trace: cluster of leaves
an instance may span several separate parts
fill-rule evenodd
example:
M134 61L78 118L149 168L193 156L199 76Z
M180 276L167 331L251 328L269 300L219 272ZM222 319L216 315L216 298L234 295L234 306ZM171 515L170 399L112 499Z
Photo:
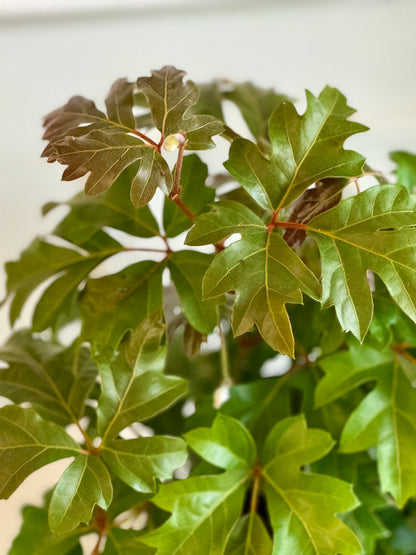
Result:
M360 154L343 148L344 140L367 128L348 119L354 113L339 90L327 87L316 97L307 91L307 109L301 116L287 97L253 85L216 82L198 87L174 67L165 67L132 83L122 78L114 83L105 101L106 113L79 95L45 117L46 158L65 165L64 181L86 176L85 191L66 202L66 214L48 237L34 239L18 260L6 265L11 324L15 324L29 300L34 301L31 329L17 331L1 348L0 392L9 401L0 411L0 493L6 499L34 470L59 459L72 459L42 507L25 507L23 526L9 554L75 554L82 553L80 537L95 531L98 537L93 553L185 555L199 551L209 554L392 554L413 552L416 484L416 246L416 156L406 152L393 153L398 183L390 183L377 173L378 184L360 192L360 178L371 172ZM214 135L231 142L224 175L208 175L208 167L195 152L215 146ZM225 99L237 105L252 136L245 139L227 125L223 108ZM164 195L160 217L152 213L161 203L149 204L158 188ZM117 273L106 273L109 258L121 266ZM285 374L277 376L288 355L293 359ZM347 198L343 191L352 182L357 193ZM80 330L71 344L66 340L72 328ZM175 167L165 152L177 150ZM58 203L47 204L43 213L53 212Z

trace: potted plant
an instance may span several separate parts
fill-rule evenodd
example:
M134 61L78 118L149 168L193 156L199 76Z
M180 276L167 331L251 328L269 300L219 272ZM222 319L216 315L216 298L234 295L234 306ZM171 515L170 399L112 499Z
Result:
M85 177L85 190L67 201L65 214L48 237L36 238L16 261L7 263L7 287L12 325L38 286L31 328L16 331L1 348L0 393L11 401L0 409L0 497L7 498L33 472L52 461L70 457L68 466L42 507L25 507L22 527L10 554L80 554L83 535L96 533L92 554L254 554L259 555L413 553L416 482L416 208L416 156L395 152L396 176L393 183L367 166L362 155L344 148L344 140L368 128L349 119L354 112L338 90L327 86L317 97L307 91L307 109L301 116L286 96L253 85L215 82L198 87L169 65L133 83L121 78L112 85L102 112L92 101L78 95L45 117L46 159L64 165L63 180ZM225 122L224 99L238 106L251 138L245 138ZM222 173L210 172L200 152L216 146L226 161ZM366 189L361 178L371 175L374 183ZM51 201L42 211L47 214L59 205Z

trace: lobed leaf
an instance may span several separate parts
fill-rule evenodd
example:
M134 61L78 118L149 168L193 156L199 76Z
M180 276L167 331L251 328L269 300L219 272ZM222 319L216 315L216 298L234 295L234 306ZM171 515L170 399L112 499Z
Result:
M48 518L48 512L46 507L24 506L22 512L23 522L19 533L14 540L8 555L26 555L30 553L33 555L55 555L58 553L61 555L82 555L82 550L78 540L82 535L90 533L89 527L80 527L69 534L57 536L52 535L49 527Z
M133 129L135 128L135 120L133 114L134 95L135 84L128 82L124 77L114 82L105 101L108 116L108 120L118 123L128 128Z
M0 350L0 360L5 361L9 367L0 369L0 380L2 395L7 397L15 403L30 402L40 415L59 424L64 426L77 421L83 416L85 409L85 401L96 381L97 369L90 356L88 349L75 344L66 349L49 342L34 338L28 330L16 332Z
M343 430L340 447L342 452L351 453L367 449L371 446L377 446L378 460L378 468L382 491L391 493L399 505L403 506L407 499L416 493L416 471L412 463L416 433L416 392L412 386L416 371L416 367L400 355L395 355L390 349L378 350L366 345L360 346L352 343L348 351L339 352L322 359L320 364L326 374L324 379L318 384L315 397L317 406L322 406L341 396L362 384L376 380L377 385L351 414Z
M106 227L110 227L138 237L152 237L159 234L159 227L149 208L147 207L135 208L130 199L130 187L138 168L133 165L122 172L110 189L103 193L94 197L87 196L83 193L78 194L66 203L70 209L68 215L58 224L53 233L77 245L81 246L96 233Z
M50 162L56 161L67 166L61 179L69 181L89 174L85 187L86 195L95 195L110 188L123 171L135 164L135 170L130 179L131 191L131 199L135 207L145 206L152 198L158 186L165 192L169 192L172 185L172 179L168 165L158 152L155 143L149 140L147 145L139 138L144 136L135 130L136 122L133 111L135 85L119 78L113 85L106 99L107 116L95 108L93 103L81 97L72 98L68 104L45 117L46 130L44 138L51 140L42 154Z
M95 504L103 509L107 509L112 499L113 492L110 475L106 467L98 457L91 455L79 454L62 475L53 492L49 507L49 525L53 534L67 534L75 530L81 522L89 525Z
M54 141L63 137L71 131L81 125L101 123L107 119L103 112L97 109L94 102L81 96L74 96L69 100L67 104L57 109L45 116L44 121L45 132L42 138L49 141Z
M272 555L273 549L273 543L262 520L258 514L254 512L250 512L239 520L231 531L229 539L224 555Z
M81 312L83 320L83 338L91 342L93 350L110 350L116 348L128 330L132 332L151 314L162 309L162 282L163 262L143 261L130 266L115 274L95 279L88 280L81 302Z
M230 159L224 164L227 169L247 190L262 207L276 211L290 204L312 184L326 177L347 177L360 175L365 158L354 152L343 150L343 143L350 135L367 130L365 126L347 120L354 110L347 106L345 98L337 89L326 87L317 98L307 91L307 109L301 117L291 102L283 102L273 113L269 122L269 133L273 150L271 159L266 158L254 144L245 139L235 139L230 150Z
M6 263L8 295L13 295L10 311L10 318L12 325L19 315L30 294L43 282L48 278L55 277L55 281L43 292L33 316L33 325L34 331L40 331L54 325L65 303L78 291L78 286L92 270L105 259L123 250L118 243L109 250L105 244L103 249L90 252L84 255L73 249L54 245L40 239L36 239L22 252L20 260Z
M396 163L397 167L395 171L397 178L399 184L404 186L408 191L410 193L414 193L416 184L416 155L408 152L402 151L391 152L390 158Z
M203 299L201 284L204 276L212 260L212 256L207 254L189 250L175 251L169 258L168 265L170 272L181 302L184 313L187 319L192 326L201 333L206 334L211 333L218 322L218 301L210 299Z
M211 137L221 132L224 124L213 116L207 115L193 115L187 116L186 112L197 102L199 95L196 85L190 81L183 83L185 72L177 69L172 66L165 66L159 70L153 71L151 77L142 77L138 79L138 87L144 94L149 104L155 125L161 132L163 137L183 131L186 133L189 149L204 149L214 146Z
M188 245L195 246L216 243L226 238L234 233L240 233L244 234L257 231L259 232L264 230L264 223L256 214L242 204L233 200L223 200L212 205L212 210L197 217L194 225L187 235L186 242Z
M325 456L333 446L333 440L328 433L318 429L308 429L304 417L296 416L278 422L267 438L263 454L264 466L262 474L265 481L264 485L271 522L274 532L274 546L273 553L286 554L301 553L313 555L332 555L337 552L346 555L354 555L362 552L360 544L353 533L335 514L352 510L358 504L350 484L333 477L310 473L302 472L301 467Z
M129 530L112 527L108 533L104 551L103 550L103 555L151 555L154 553L154 549L141 543L140 538L140 533L135 530Z
M135 162L143 158L147 149L153 148L144 144L142 140L118 130L92 129L89 133L67 136L48 146L44 153L49 163L57 161L62 164L69 166L65 169L62 178L65 182L80 178L91 171L85 185L85 192L89 195L94 195L107 190L124 170Z
M63 458L77 456L80 452L80 447L61 427L54 423L44 420L32 409L24 409L18 406L11 405L0 408L0 498L7 499L29 475L39 468L49 463Z
M262 336L276 351L293 356L294 352L294 341L289 317L285 305L289 303L302 303L302 291L316 299L319 295L319 283L313 274L277 232L269 233L265 229L248 233L245 237L229 246L215 257L204 278L203 285L204 294L208 297L214 297L232 290L236 292L232 323L235 336L251 331L254 323Z
M204 553L224 553L230 530L238 519L241 512L244 495L251 472L250 465L255 460L255 447L252 439L242 425L233 419L223 416L218 416L210 430L202 429L194 430L185 435L187 440L195 451L203 457L208 456L210 461L228 470L221 475L193 477L163 485L152 501L162 509L172 512L171 517L159 528L145 535L142 540L145 544L157 548L156 555L184 555L198 550Z
M163 480L172 479L173 471L182 465L187 457L186 445L183 439L164 436L153 436L155 437L133 439L129 440L119 439L107 441L102 450L101 455L108 468L123 481L137 491L146 493L154 492L156 487L156 478Z
M343 329L349 330L358 338L362 340L368 330L373 314L373 301L365 270L371 270L381 278L395 302L412 320L416 322L416 290L414 286L416 274L415 249L416 199L408 194L405 188L397 185L383 185L368 189L315 218L307 226L307 233L315 239L321 252L323 293L322 302L324 306L334 305L339 320Z
M169 194L173 184L172 178L168 164L156 150L149 148L143 151L143 155L139 169L135 177L132 182L130 198L135 207L143 207L147 205L153 197L158 187L166 194Z
M224 98L231 101L240 109L241 113L251 132L256 139L269 139L268 128L269 118L276 108L288 99L285 95L279 94L272 89L265 89L257 86L249 82L238 84L233 84L231 90L226 90L223 94Z
M159 313L148 318L141 327L136 339L134 364L129 364L128 360L121 354L115 354L110 358L100 356L99 367L102 381L103 391L98 404L98 417L97 426L98 432L103 438L103 446L107 446L107 441L116 437L120 431L134 422L140 422L148 419L167 408L186 392L186 382L180 378L165 376L162 372L152 370L149 362L150 354L158 351L161 337L159 333Z

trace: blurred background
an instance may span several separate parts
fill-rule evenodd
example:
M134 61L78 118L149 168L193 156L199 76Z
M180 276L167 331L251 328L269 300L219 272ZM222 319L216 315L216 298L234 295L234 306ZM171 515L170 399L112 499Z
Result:
M133 80L167 64L186 70L189 78L199 83L220 77L242 82L250 80L261 86L274 88L298 100L297 106L303 111L305 87L317 95L326 84L337 87L346 95L350 105L358 110L354 118L370 127L370 131L350 139L348 145L366 156L370 166L389 174L393 168L387 153L393 150L416 151L415 55L416 51L416 2L412 0L255 0L70 0L0 0L1 118L0 150L1 154L0 175L0 262L15 259L36 234L47 233L52 224L41 220L40 209L46 201L67 199L81 189L78 182L60 183L63 166L51 165L40 159L43 116L76 94L94 99L100 109L111 83L120 76ZM7 553L20 525L21 503L41 503L41 493L48 484L52 485L67 463L61 461L52 472L46 467L28 479L8 502L0 501L0 553ZM5 308L0 311L1 343L9 334ZM5 293L5 273L1 269L0 296Z

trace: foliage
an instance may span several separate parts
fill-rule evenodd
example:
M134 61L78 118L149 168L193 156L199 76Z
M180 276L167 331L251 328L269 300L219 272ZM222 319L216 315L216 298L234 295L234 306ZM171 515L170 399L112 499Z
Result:
M36 469L59 459L68 459L68 466L40 507L24 507L22 527L9 554L80 555L82 535L97 533L93 554L222 555L335 555L415 553L416 438L416 167L414 154L398 151L391 155L396 165L396 184L368 168L362 155L344 148L344 141L368 128L349 119L354 112L338 89L327 87L317 96L307 91L305 113L300 115L286 96L254 85L219 81L199 86L184 79L185 73L169 66L131 83L124 79L116 80L105 101L104 113L91 100L78 96L45 117L45 158L64 165L63 180L85 177L85 190L64 203L66 211L49 236L35 238L17 260L7 263L7 298L11 324L17 328L0 350L0 392L8 401L0 410L0 493L7 499ZM212 173L199 152L225 143L230 142L224 174ZM251 135L244 138L229 126L225 100L238 107ZM21 313L26 306L33 306L31 328L20 329ZM371 174L374 185L361 191L362 178ZM53 214L58 203L50 202L42 211Z

